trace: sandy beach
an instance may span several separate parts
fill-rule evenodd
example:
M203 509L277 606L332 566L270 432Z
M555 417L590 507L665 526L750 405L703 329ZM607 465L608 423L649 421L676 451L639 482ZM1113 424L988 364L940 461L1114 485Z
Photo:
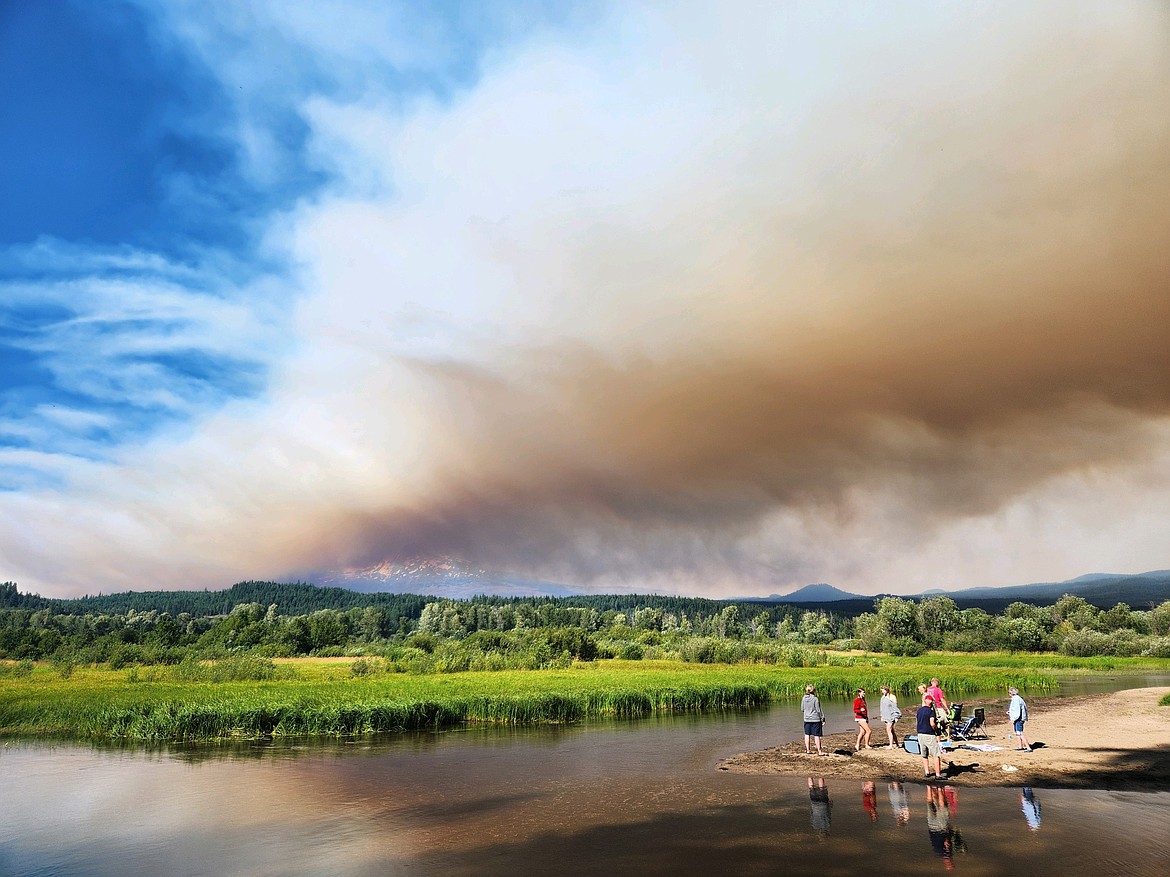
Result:
M972 740L970 744L1002 747L988 752L959 748L943 754L944 773L951 784L970 786L1023 786L1120 790L1170 790L1170 707L1157 705L1170 688L1160 687L1064 698L1028 698L1030 718L1025 731L1035 750L1029 753L1015 750L1016 742L1006 715L1006 700L971 704L986 707L988 740ZM802 737L795 742L756 752L741 753L719 762L718 769L737 773L799 775L914 782L924 782L922 759L901 749L888 750L884 725L872 720L874 749L853 752L856 732L825 736L823 743L827 756L806 755ZM913 733L912 710L903 704L905 715L897 725L900 737Z

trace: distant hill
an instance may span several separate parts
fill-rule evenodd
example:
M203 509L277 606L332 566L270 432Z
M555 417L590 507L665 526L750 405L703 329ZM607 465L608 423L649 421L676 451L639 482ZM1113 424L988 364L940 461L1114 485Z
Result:
M1146 608L1170 599L1170 570L1157 570L1139 574L1111 574L1095 573L1056 583L1035 583L1017 586L972 588L943 592L960 605L977 603L982 607L986 601L1009 603L1017 601L1050 604L1066 593L1078 596L1102 608L1109 608L1121 601L1136 609ZM938 595L939 591L931 591L917 596Z
M1170 570L1157 570L1138 574L1091 573L1061 582L1050 582L998 587L985 587L954 590L933 589L915 594L883 594L868 596L849 593L823 583L809 585L785 595L774 594L757 602L792 604L804 609L823 609L845 616L874 611L874 602L884 596L896 596L915 600L927 597L946 596L954 600L960 609L979 608L993 614L999 614L1014 601L1049 606L1065 594L1076 595L1101 608L1111 608L1121 601L1134 609L1148 609L1170 599Z
M832 602L850 600L864 600L872 603L873 598L841 590L825 583L816 583L807 585L786 595L771 595L763 600L769 602L794 603L813 603Z
M387 561L367 567L314 573L303 576L308 582L324 587L339 587L366 593L423 593L449 599L465 599L479 595L492 595L506 597L552 597L575 596L584 592L565 585L523 578L482 568L466 562L452 559L428 559L405 561Z

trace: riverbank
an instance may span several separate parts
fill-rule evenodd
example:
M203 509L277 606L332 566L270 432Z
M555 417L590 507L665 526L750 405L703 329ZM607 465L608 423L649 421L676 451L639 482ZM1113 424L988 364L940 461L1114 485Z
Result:
M1170 686L1064 698L1057 697L1029 698L1030 719L1025 730L1034 747L1032 752L1015 751L1016 742L1006 715L1006 701L985 702L988 739L971 741L973 745L989 744L999 749L985 751L957 748L942 757L948 783L967 786L1023 786L1117 790L1170 790L1170 707L1158 705L1161 698L1170 692ZM825 757L804 754L803 739L771 749L735 755L718 763L719 770L748 774L800 775L913 782L923 782L923 760L900 749L876 748L854 753L855 732L824 737ZM885 727L873 721L873 743L886 744ZM898 725L904 733L912 733L910 709Z

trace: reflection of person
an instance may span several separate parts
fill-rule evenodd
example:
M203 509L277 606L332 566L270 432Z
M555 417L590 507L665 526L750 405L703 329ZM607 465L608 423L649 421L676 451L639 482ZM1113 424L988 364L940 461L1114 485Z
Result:
M953 858L955 833L950 820L950 814L945 801L942 788L928 786L926 790L926 820L931 843L936 855L943 859L945 870L953 870L954 866Z
M863 783L862 794L862 798L863 806L873 822L878 820L876 791L876 787L874 781L867 781Z
M924 776L932 779L931 764L932 759L934 768L933 778L942 780L941 769L941 751L938 738L938 724L933 701L930 695L923 695L923 703L918 709L916 715L916 723L917 737L924 766Z
M872 732L868 720L868 712L864 689L859 688L856 692L856 696L853 705L855 720L858 726L858 734L854 749L859 752L863 745L866 749L873 748L870 742Z
M1028 712L1026 704L1015 687L1009 687L1010 700L1008 711L1009 720L1013 723L1013 729L1017 737L1018 743L1017 750L1031 752L1032 748L1024 733L1024 725L1028 718Z
M811 747L814 740L817 755L826 755L822 748L823 727L825 716L818 698L815 693L815 686L808 684L806 688L806 693L802 700L802 708L804 720L804 737L806 753L811 754Z
M813 830L822 835L827 835L830 829L832 804L823 778L808 777L808 782L811 816L811 823Z
M889 782L888 791L891 809L894 815L896 824L901 825L907 824L910 818L909 799L902 783L898 782Z
M882 694L880 702L880 712L881 718L886 727L889 748L896 748L898 744L897 734L894 726L901 716L901 712L898 706L896 697L887 684L880 687Z
M1023 814L1031 831L1039 831L1041 822L1041 808L1039 800L1035 796L1033 790L1029 787L1023 787L1021 790L1021 806Z

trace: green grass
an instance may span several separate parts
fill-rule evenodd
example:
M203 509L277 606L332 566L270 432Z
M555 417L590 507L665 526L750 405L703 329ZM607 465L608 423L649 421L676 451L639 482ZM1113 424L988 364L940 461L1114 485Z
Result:
M1078 657L1049 653L977 653L933 652L919 657L895 659L905 666L920 666L932 675L941 675L951 672L949 668L979 667L984 668L1017 668L1024 670L1059 671L1063 674L1068 671L1135 673L1145 671L1170 672L1170 659L1156 658L1100 656Z
M345 736L451 726L466 723L529 724L763 706L772 701L797 701L810 681L825 698L851 696L857 686L876 693L880 684L889 684L906 696L931 675L938 675L951 696L1015 684L1031 693L1051 689L1057 683L1045 670L1098 669L1094 660L1040 655L934 655L917 658L831 654L822 666L796 668L754 664L716 665L663 661L600 661L558 670L480 672L431 675L387 674L354 676L351 663L308 659L282 665L277 678L214 682L214 673L181 677L170 668L137 668L127 671L79 666L66 679L49 665L38 665L27 675L7 678L0 690L0 733L94 739L185 741L289 735ZM1170 661L1140 667L1167 670Z

